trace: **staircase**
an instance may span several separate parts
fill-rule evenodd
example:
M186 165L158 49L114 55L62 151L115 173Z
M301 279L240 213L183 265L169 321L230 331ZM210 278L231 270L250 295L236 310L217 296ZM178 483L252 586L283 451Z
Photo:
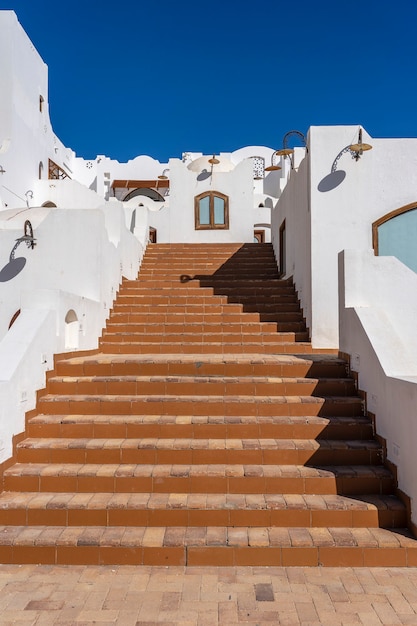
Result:
M96 354L68 356L57 361L38 400L36 414L28 418L25 437L15 448L15 463L4 472L0 508L0 560L4 563L94 564L417 566L417 544L406 528L406 507L395 497L395 480L383 463L383 448L374 438L372 424L363 413L363 404L342 360L335 353L321 354L312 349L292 281L279 279L271 245L181 245L157 244L148 246L137 280L124 280Z

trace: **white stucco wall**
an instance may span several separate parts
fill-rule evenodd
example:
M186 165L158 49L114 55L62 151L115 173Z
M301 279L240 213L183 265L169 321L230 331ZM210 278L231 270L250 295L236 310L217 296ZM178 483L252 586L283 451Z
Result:
M178 159L171 159L169 163L171 184L169 202L169 208L149 214L150 225L156 227L158 231L158 242L217 242L253 242L254 219L253 210L253 188L252 165L248 159L239 163L229 171L217 171L214 165L212 174L208 156L201 168L194 171L188 168L187 164ZM195 230L194 207L194 198L201 193L209 190L221 192L229 197L229 229L201 230ZM211 175L200 176L204 169Z
M338 329L338 253L344 249L369 250L372 246L372 223L378 218L395 209L417 200L417 139L374 139L363 130L363 141L372 145L372 149L364 153L358 161L354 160L349 152L343 152L344 148L358 141L358 126L341 126L337 127L312 127L309 132L308 153L296 171L291 171L272 218L272 236L278 257L279 227L286 218L287 248L287 275L293 274L310 330L314 348L337 348L339 344ZM336 173L330 174L335 163Z
M411 498L413 523L417 523L417 484L415 478L417 474L417 458L415 452L415 444L417 440L417 421L416 417L417 397L417 336L415 332L415 321L417 317L417 275L394 257L375 257L371 251L359 251L349 250L339 254L340 300L340 349L351 355L351 366L358 374L358 386L367 393L367 409L376 415L376 429L378 434L386 439L388 459L398 467L398 487Z
M311 282L311 244L309 190L309 159L306 157L296 161L294 169L287 168L290 164L282 159L282 167L286 168L287 182L275 207L272 211L272 240L277 260L279 259L279 231L285 219L286 245L286 258L285 277L292 276L295 284L308 328L312 327ZM299 156L305 156L304 149Z
M48 73L47 68L19 23L14 11L0 11L0 55L1 61L0 84L0 166L6 171L0 174L0 209L22 206L28 197L27 192L32 191L34 183L39 177L39 162L43 164L42 178L48 178L48 158L63 167L71 176L71 163L74 155L72 151L64 147L52 131L49 116L48 93ZM39 101L41 95L44 100L41 112Z
M12 436L24 430L24 414L35 406L36 390L44 386L45 371L53 366L53 354L67 350L95 348L123 276L130 278L136 277L146 244L144 237L146 230L141 223L146 217L145 213L139 214L136 229L144 234L141 242L129 229L123 205L115 201L94 209L60 208L37 208L5 211L0 214L0 247L3 256L0 269L0 463L11 456ZM15 251L15 260L25 258L26 262L20 272L13 276L13 263L8 259L16 239L22 235L25 219L30 219L36 240L35 249L28 249L23 242ZM21 312L9 331L8 327L14 313L20 308ZM70 328L68 322L75 317L76 323Z

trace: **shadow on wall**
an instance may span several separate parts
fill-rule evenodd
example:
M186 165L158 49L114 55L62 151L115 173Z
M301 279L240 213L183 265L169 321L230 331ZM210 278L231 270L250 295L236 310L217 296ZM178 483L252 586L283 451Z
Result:
M320 182L318 186L318 191L322 192L326 192L330 191L334 189L342 183L346 176L346 172L343 170L336 170L325 176Z
M22 271L25 266L26 262L26 258L22 257L17 257L19 258L14 258L9 261L0 271L0 282L6 282L14 278Z

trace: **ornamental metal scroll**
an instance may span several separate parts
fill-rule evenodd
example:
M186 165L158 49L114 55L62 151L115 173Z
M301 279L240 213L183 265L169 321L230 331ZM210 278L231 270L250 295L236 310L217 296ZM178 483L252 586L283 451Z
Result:
M16 242L10 254L9 261L15 260L15 254L16 250L21 243L26 243L27 248L33 249L36 244L36 240L33 234L33 229L30 221L26 220L24 224L24 235L16 240Z

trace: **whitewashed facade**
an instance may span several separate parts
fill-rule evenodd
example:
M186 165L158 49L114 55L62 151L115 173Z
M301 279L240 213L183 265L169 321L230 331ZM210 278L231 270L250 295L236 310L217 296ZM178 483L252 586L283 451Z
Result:
M398 467L399 488L411 498L413 522L417 524L417 460L412 448L417 440L417 365L414 327L417 316L417 262L413 244L417 234L417 139L375 139L357 126L310 127L305 146L296 147L293 155L279 158L280 171L264 171L274 161L276 147L251 146L217 156L183 152L183 159L170 159L166 164L144 155L122 164L101 154L91 161L79 157L55 136L49 118L47 69L12 11L0 11L0 49L2 61L0 80L0 278L0 464L11 456L13 436L24 430L24 413L34 407L36 390L44 385L45 370L52 368L54 352L95 348L122 277L135 277L150 236L161 242L251 242L256 235L273 243L283 276L293 276L315 348L337 348L351 356L351 368L359 373L359 387L367 393L367 409L376 414L376 432L387 440L387 458ZM228 228L198 228L195 222L198 198L214 195L227 200ZM23 241L15 248L16 240L23 236L28 219L37 245L32 249ZM361 139L373 148L360 154L349 148Z

